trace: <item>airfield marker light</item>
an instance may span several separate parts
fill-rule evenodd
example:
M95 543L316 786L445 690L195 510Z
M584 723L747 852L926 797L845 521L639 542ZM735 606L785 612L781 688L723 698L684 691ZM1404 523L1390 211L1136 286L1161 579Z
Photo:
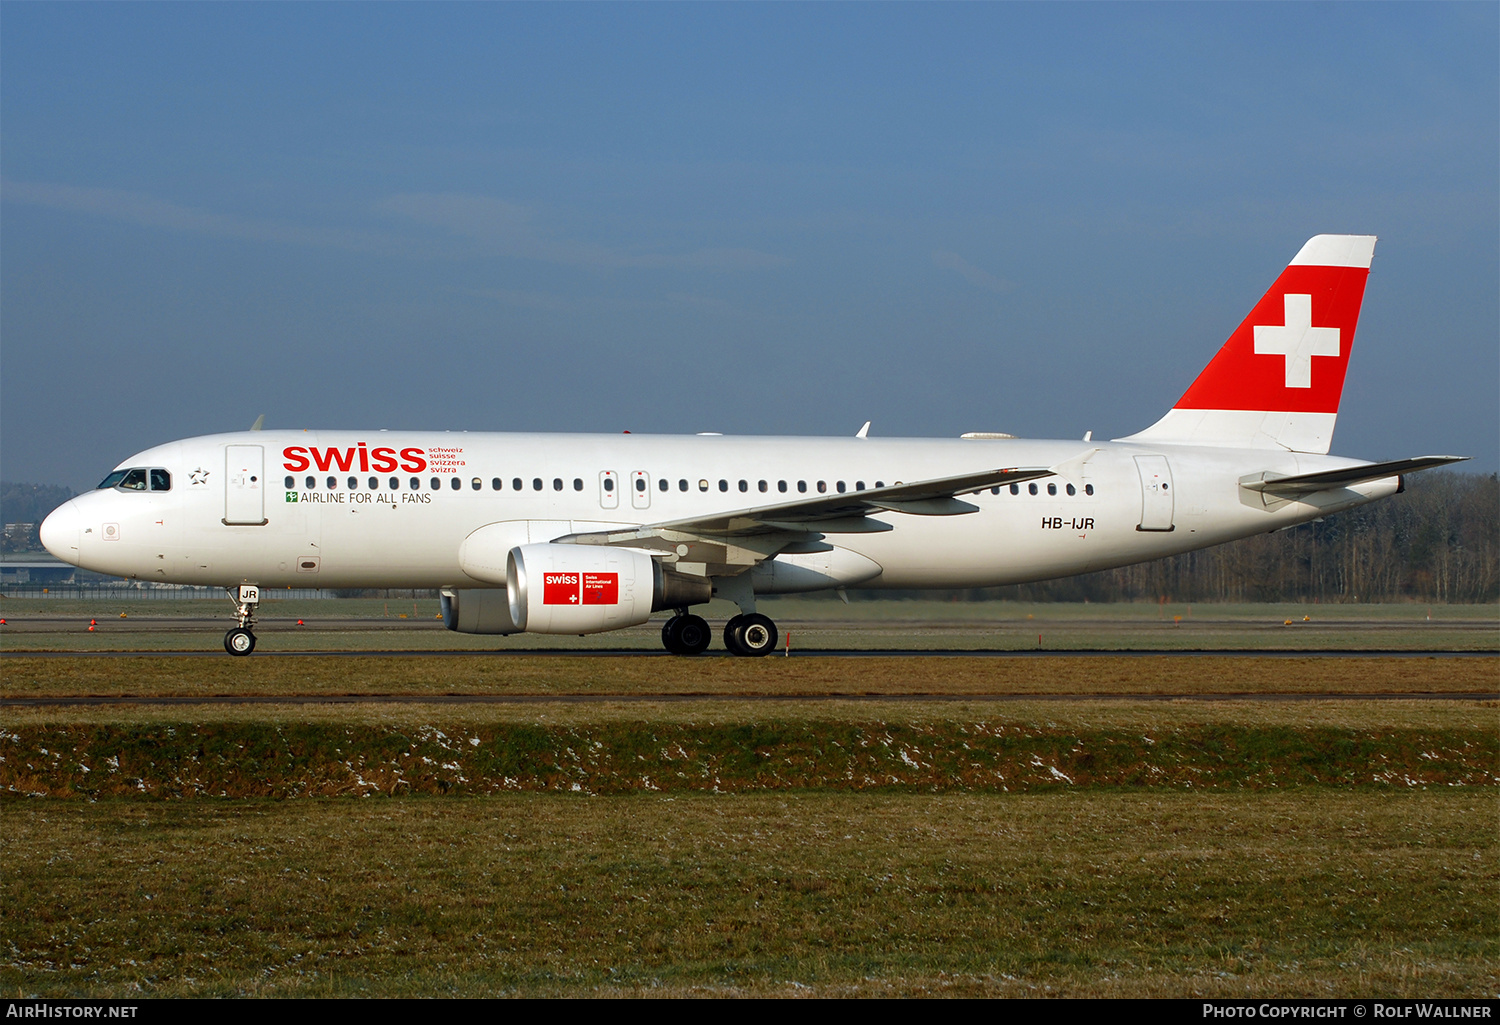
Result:
M92 627L98 624L96 619L91 619L90 622L90 626Z
M0 625L5 625L6 621L5 619L1 618L0 619Z
M305 626L304 620L298 619L296 625L300 627Z
M88 627L88 631L91 632L95 631L95 626L91 625Z
M119 613L119 618L124 619L128 618L127 617L127 613L123 612Z

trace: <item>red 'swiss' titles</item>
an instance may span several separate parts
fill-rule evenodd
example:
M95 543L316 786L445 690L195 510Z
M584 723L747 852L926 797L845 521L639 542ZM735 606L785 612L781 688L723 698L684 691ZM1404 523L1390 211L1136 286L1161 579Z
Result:
M410 473L418 473L427 469L428 463L423 448L402 448L399 453L391 447L367 448L366 443L362 442L351 448L329 448L294 446L283 449L284 467L289 472L300 472L315 466L320 472L335 469L342 472L353 471L387 473L398 469Z
M573 572L543 573L543 605L614 605L619 603L619 582L617 573Z

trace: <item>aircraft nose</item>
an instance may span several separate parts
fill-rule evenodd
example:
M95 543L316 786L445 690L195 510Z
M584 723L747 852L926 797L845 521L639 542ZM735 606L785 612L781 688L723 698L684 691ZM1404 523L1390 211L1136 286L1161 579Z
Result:
M39 538L46 549L57 558L76 565L80 557L80 547L81 527L83 520L77 501L73 500L63 504L45 518L39 529Z

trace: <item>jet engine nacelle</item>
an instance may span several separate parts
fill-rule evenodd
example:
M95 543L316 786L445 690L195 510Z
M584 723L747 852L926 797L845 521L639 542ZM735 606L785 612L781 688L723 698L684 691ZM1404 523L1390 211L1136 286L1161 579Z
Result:
M710 581L665 571L654 558L642 552L610 547L542 543L517 546L510 551L507 562L506 587L510 617L518 629L533 633L578 634L601 632L645 623L654 610L707 602L711 596Z

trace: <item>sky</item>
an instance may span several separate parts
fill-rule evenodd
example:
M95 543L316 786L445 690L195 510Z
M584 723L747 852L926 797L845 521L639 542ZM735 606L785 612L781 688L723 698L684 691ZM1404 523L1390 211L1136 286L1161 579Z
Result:
M1148 426L1173 404L1306 239L1323 231L1379 235L1332 451L1369 460L1452 452L1484 474L1500 468L1500 12L1497 4L164 4L22 3L0 2L0 476L85 489L133 452L176 438L247 428L262 413L267 427L843 435L946 436L986 430L1036 437L1117 437Z

